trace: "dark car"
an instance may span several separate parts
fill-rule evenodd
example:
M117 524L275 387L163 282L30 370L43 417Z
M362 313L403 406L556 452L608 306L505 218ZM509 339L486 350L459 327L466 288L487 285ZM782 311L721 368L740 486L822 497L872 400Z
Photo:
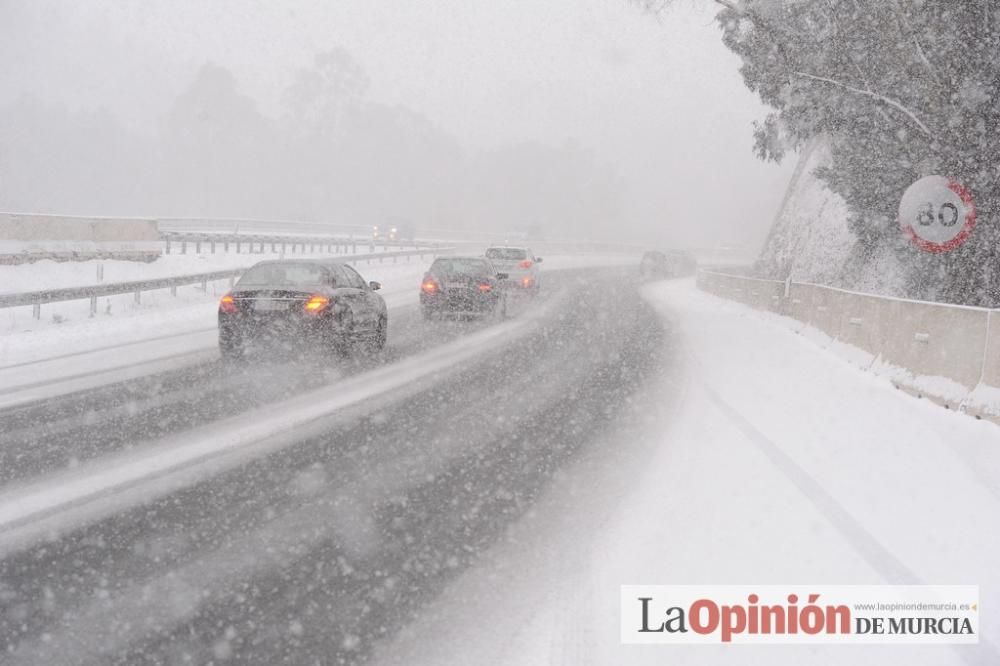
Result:
M647 279L662 279L672 277L672 272L670 264L665 254L659 251L648 251L643 256L640 263L640 273L642 278Z
M661 279L693 275L697 268L697 263L693 255L684 251L670 251L666 252L656 251L648 251L643 256L640 263L640 274L645 279Z
M349 265L329 260L281 260L261 262L250 268L221 300L218 313L220 351L225 359L240 358L251 345L289 351L345 353L361 342L371 351L381 350L386 341L388 326L387 308L381 296L374 292L382 286L376 282L367 282Z
M506 316L506 294L502 286L508 275L499 272L490 261L482 257L451 256L436 259L428 270L423 279L420 292L421 309L425 319L449 315L467 315L480 316L487 315Z

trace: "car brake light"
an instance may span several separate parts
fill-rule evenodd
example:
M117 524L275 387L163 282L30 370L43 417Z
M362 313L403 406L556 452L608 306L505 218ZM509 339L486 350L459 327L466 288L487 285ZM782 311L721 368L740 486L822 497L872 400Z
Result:
M235 314L238 310L233 296L228 293L222 297L220 301L220 311L226 314Z
M322 295L317 294L311 296L305 303L304 308L306 312L313 313L318 313L329 305L330 299Z
M533 266L533 262L529 259L525 259L519 263L519 267L523 269L528 269L532 267Z
M479 291L484 293L492 290L492 286L488 283L480 283L478 286Z
M525 287L529 287L533 285L533 280L530 276L525 276L522 280L522 286Z
M435 294L439 289L439 284L435 280L431 279L425 279L421 286L422 291L428 294Z

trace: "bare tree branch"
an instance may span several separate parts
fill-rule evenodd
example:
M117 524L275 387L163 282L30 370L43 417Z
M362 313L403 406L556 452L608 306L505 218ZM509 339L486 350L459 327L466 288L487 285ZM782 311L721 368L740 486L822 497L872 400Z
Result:
M915 113L896 100L890 98L875 92L854 87L836 80L803 72L795 71L793 75L808 79L827 83L835 86L853 94L870 98L878 101L899 111L905 115L928 137L934 138L934 135L928 127L917 117Z

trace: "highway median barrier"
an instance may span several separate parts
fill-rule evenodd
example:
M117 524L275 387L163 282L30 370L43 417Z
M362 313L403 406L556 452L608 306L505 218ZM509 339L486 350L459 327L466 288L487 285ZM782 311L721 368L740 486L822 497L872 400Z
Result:
M896 387L949 408L1000 423L1000 310L888 297L812 284L754 278L703 268L697 275L697 285L702 291L761 310L789 317L818 332L834 346L872 372L889 378Z

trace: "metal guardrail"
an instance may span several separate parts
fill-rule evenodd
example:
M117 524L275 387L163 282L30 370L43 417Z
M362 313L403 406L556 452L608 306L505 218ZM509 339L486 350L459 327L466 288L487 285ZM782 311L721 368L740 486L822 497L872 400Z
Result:
M442 247L442 243L408 240L375 240L361 236L322 236L252 233L234 233L179 231L161 231L160 236L165 245L164 254L172 254L175 245L179 245L179 254L187 254L189 244L193 245L195 253L201 254L204 245L208 245L209 253L215 254L219 248L228 253L232 247L236 253L263 254L269 249L271 253L296 253L301 254L323 252L356 255L359 247L382 247L384 252L388 252L390 248L431 248Z
M231 285L247 268L233 269L146 280L112 283L7 294L0 294L0 308L6 308L32 305L34 319L40 319L40 311L43 304L89 299L91 317L97 313L97 299L104 296L112 296L132 293L135 297L135 302L140 304L142 292L169 288L174 296L178 287L194 285L201 285L203 290L207 290L207 283L228 278ZM329 258L335 260L339 259L346 263L364 261L406 258L443 254L455 250L450 247L428 247L411 250L392 252L353 254Z

